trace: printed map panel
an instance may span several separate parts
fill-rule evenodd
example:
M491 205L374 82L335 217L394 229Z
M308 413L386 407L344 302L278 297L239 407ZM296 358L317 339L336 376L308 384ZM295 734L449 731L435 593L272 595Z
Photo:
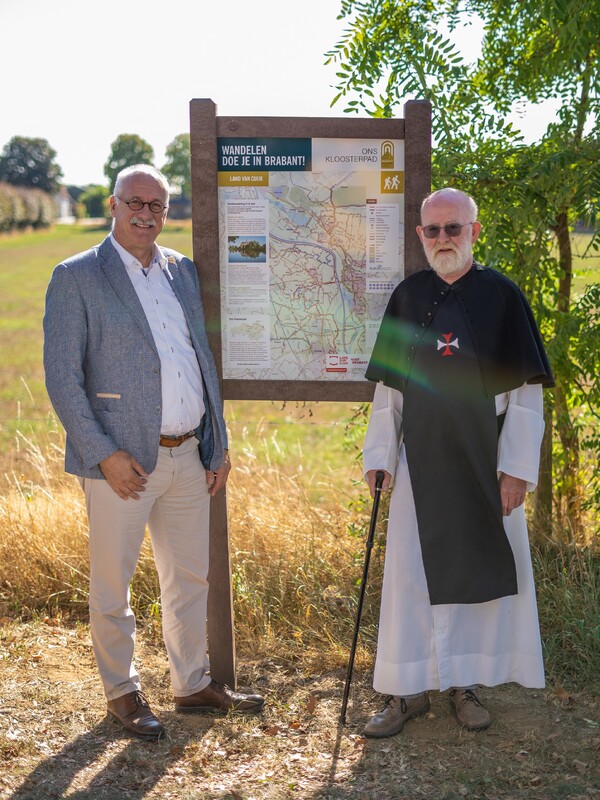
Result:
M252 173L242 173L243 179L219 187L219 216L222 313L223 373L225 378L256 380L362 380L389 295L403 275L403 198L400 171L382 173L379 162L376 169L356 170L335 166L333 171L271 171L252 181Z

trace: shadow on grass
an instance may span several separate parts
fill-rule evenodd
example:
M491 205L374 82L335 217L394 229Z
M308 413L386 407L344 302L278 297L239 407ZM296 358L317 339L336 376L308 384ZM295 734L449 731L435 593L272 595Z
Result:
M197 729L183 737L179 734L176 744L168 737L158 740L147 740L131 737L123 731L108 717L91 730L79 736L64 746L61 751L43 760L9 796L9 800L48 800L67 797L72 800L137 800L147 796L161 779L186 756L186 744L190 741L198 742L212 728L212 719L205 716L201 731ZM169 715L162 715L168 722Z

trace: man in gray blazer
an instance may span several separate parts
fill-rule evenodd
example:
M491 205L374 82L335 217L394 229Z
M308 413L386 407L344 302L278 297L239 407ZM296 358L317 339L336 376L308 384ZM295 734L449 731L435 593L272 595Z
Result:
M111 717L135 735L158 739L165 731L142 693L139 676L134 666L135 621L129 600L129 588L148 523L160 583L163 625L176 710L184 712L221 711L260 711L263 697L238 693L211 678L206 650L206 618L210 498L225 486L230 469L226 432L215 366L207 341L198 275L194 263L179 253L155 245L167 216L169 192L166 176L150 166L136 165L120 172L109 203L113 220L112 233L99 245L56 266L46 297L44 361L48 394L67 434L65 470L78 476L85 494L90 532L90 623L94 650Z

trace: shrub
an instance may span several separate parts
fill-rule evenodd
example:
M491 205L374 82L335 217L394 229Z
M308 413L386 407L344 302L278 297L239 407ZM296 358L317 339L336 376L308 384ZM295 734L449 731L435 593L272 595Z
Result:
M0 233L11 230L14 224L14 217L13 200L12 195L14 191L9 185L0 183Z
M44 227L48 227L55 221L57 214L56 205L52 196L45 192L39 189L30 190L35 193L38 201L38 217L32 224L37 228Z
M108 199L110 195L110 191L106 187L98 185L91 185L79 196L78 204L84 206L87 217L96 218L109 216L108 207Z
M6 185L12 196L13 226L17 228L22 228L27 226L27 205L24 197L22 191L9 185Z
M49 194L39 189L19 187L4 183L0 183L0 232L6 232L17 229L47 227L53 223L56 217L56 209L53 197Z

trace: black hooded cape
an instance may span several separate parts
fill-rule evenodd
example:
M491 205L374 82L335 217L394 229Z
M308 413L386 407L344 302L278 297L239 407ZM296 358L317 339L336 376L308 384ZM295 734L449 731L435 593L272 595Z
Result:
M495 408L495 395L518 388L525 383L540 383L548 388L554 384L545 350L528 302L516 284L500 274L475 263L468 273L453 284L447 284L431 268L411 275L396 288L389 301L365 377L402 391L404 398L403 427L405 447L431 604L484 602L518 592L513 554L504 530L497 474L498 425Z

